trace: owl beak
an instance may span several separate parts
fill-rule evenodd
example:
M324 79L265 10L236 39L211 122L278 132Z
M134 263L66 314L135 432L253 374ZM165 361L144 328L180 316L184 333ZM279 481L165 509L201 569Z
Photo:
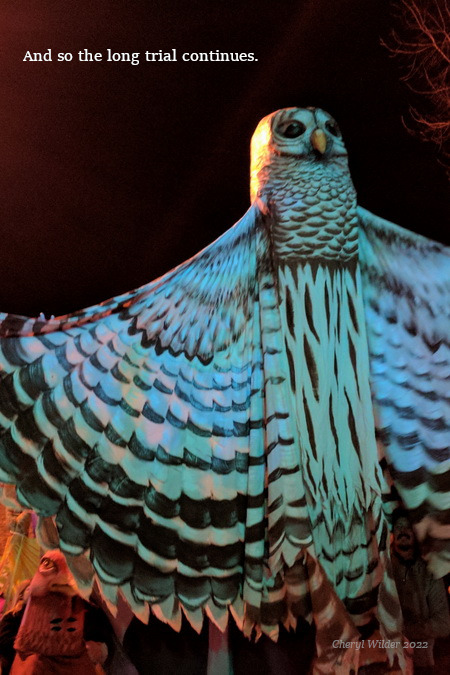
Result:
M311 144L314 150L318 151L322 156L326 150L327 142L326 136L323 130L316 128L311 135Z

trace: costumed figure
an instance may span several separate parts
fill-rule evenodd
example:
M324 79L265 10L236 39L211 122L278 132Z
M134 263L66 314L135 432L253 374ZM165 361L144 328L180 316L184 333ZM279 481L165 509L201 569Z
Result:
M80 596L74 580L60 550L48 551L42 558L39 567L28 588L28 599L14 644L16 653L11 670L11 675L47 675L51 673L55 675L94 675L104 671L93 663L103 663L107 656L106 644L96 643L87 645L85 641L85 614L87 610L87 604Z
M316 623L316 672L347 672L358 663L358 629L377 621L391 657L397 654L403 667L401 615L389 557L388 528L381 504L388 490L378 463L376 431L383 460L411 514L418 536L429 543L429 563L437 576L448 571L448 452L444 443L448 427L448 293L449 253L444 247L383 220L358 207L342 137L336 122L324 110L292 108L271 113L259 125L252 140L251 207L237 224L203 251L156 281L91 308L50 320L1 315L0 480L15 484L19 502L37 512L47 535L60 545L80 584L91 585L95 574L104 597L113 609L120 589L136 615L146 622L150 611L179 631L183 612L193 627L200 632L205 614L223 632L230 612L245 635L277 637L280 623L292 629L300 616Z

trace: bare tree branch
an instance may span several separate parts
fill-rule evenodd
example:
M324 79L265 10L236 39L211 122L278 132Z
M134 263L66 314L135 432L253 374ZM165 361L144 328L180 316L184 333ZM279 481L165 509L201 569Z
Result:
M396 0L394 5L399 24L398 28L392 30L389 40L383 42L392 55L401 58L404 71L403 79L415 94L422 97L422 103L410 107L410 117L413 123L412 127L405 123L409 131L437 144L446 160L450 172L450 9L450 0Z

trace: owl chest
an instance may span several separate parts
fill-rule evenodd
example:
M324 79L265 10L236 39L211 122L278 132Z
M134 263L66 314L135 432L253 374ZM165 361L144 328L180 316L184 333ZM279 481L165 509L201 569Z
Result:
M281 265L278 270L280 313L291 399L304 466L308 469L310 493L318 495L323 488L325 466L332 467L336 478L336 494L341 492L345 481L352 483L357 491L360 487L360 478L370 466L370 475L374 475L374 464L376 460L374 426L369 383L368 352L358 270L344 266L338 269L332 265Z
M273 180L271 192L271 204L273 216L271 231L271 238L274 260L286 263L305 263L313 261L328 264L335 262L341 264L356 259L358 250L358 235L356 215L356 198L353 186L347 176L324 173L317 173L317 169L309 180L297 179L292 175L286 180Z

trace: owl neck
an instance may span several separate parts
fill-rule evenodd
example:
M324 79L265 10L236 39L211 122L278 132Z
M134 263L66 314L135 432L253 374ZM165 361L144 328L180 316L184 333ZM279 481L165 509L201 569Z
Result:
M261 194L267 203L272 216L271 233L273 260L280 265L287 264L291 266L304 263L321 264L328 266L355 266L358 253L358 236L356 212L356 195L346 162L340 158L336 161L325 161L314 159L302 161L300 166L298 159L275 156L267 174L265 183L261 188Z

